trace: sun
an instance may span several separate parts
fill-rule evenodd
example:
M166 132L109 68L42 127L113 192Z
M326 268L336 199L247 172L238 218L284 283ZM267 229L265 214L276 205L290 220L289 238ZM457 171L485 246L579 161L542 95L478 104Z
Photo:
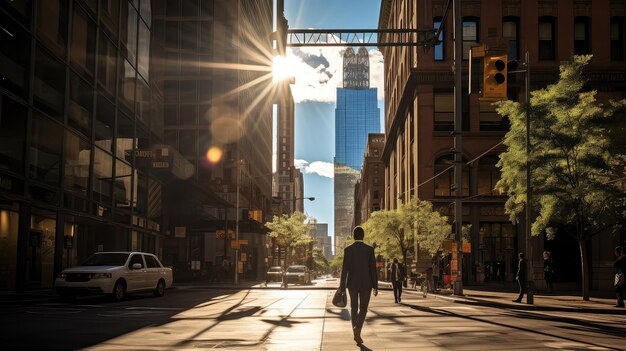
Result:
M292 79L295 73L294 68L295 70L295 65L292 60L288 59L290 58L278 55L273 58L273 74L272 79L274 84L283 81Z

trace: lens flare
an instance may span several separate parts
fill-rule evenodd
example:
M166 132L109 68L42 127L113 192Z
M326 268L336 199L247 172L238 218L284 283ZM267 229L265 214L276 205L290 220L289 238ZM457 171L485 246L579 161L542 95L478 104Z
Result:
M208 151L206 155L207 160L212 164L216 164L217 163L222 159L223 153L223 152L219 147L213 146Z
M273 59L273 75L272 79L273 83L278 83L278 82L292 79L293 75L295 74L294 70L296 66L294 64L290 58L281 56L275 56Z

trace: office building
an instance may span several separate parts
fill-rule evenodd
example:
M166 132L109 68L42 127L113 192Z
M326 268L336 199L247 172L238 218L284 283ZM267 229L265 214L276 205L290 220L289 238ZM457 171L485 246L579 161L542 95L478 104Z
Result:
M342 247L347 237L351 235L354 213L354 186L358 180L365 150L368 133L380 133L380 111L377 105L377 88L370 88L369 69L369 56L366 48L360 48L355 55L353 48L347 48L344 54L343 61L343 88L337 88L337 106L335 112L335 147L334 170L335 228L334 232L336 245Z
M463 280L468 283L499 281L514 282L517 264L516 256L524 247L524 223L514 226L504 212L505 196L494 187L500 176L496 164L503 149L500 143L508 128L508 121L497 114L489 102L479 100L476 94L466 95L469 49L482 43L506 48L509 59L520 60L529 52L531 69L530 84L533 91L558 80L559 63L570 58L573 54L594 54L593 60L589 66L590 87L599 90L598 99L623 98L626 92L624 50L626 7L624 2L607 0L597 1L508 1L486 0L462 3L463 77L462 136L463 180L463 223L471 225L471 252L463 257ZM432 201L436 208L445 215L451 216L454 193L451 187L453 178L451 149L453 145L453 67L452 12L442 24L446 1L416 1L382 0L379 21L379 29L415 28L419 29L444 27L440 37L443 41L425 53L420 47L381 47L385 64L385 145L382 156L385 167L384 208L393 210L412 197ZM565 235L558 235L554 241L545 240L544 236L532 238L532 274L539 288L543 288L542 251L549 250L561 268L557 285L574 288L580 286L580 261L578 243ZM598 236L591 243L592 289L609 289L612 275L608 266L613 259L612 251L619 241L618 237ZM520 101L524 96L524 75L509 79L508 94L510 99Z

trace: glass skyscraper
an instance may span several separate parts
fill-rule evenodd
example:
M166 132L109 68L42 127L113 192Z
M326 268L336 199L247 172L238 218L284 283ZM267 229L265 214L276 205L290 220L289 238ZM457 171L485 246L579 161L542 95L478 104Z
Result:
M349 47L344 54L343 71L343 88L337 88L337 105L335 113L335 153L334 166L335 244L338 249L342 248L353 227L354 211L354 196L355 186L359 178L369 133L380 133L380 112L377 106L377 88L369 88L369 57L366 48L360 48L356 54Z
M368 133L380 133L380 112L377 106L377 88L360 89L342 88L337 88L337 105L335 113L335 163L339 163L360 171L364 156Z

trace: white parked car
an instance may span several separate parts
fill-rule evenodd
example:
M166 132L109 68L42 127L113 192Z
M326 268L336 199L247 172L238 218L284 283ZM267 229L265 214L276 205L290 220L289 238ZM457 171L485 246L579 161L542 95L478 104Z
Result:
M155 255L141 252L100 252L92 254L85 262L78 266L67 268L60 273L55 282L55 288L62 296L69 297L74 296L79 293L101 293L108 294L118 301L122 300L127 293L153 291L155 296L163 296L166 288L171 287L173 279L172 269L164 267Z

